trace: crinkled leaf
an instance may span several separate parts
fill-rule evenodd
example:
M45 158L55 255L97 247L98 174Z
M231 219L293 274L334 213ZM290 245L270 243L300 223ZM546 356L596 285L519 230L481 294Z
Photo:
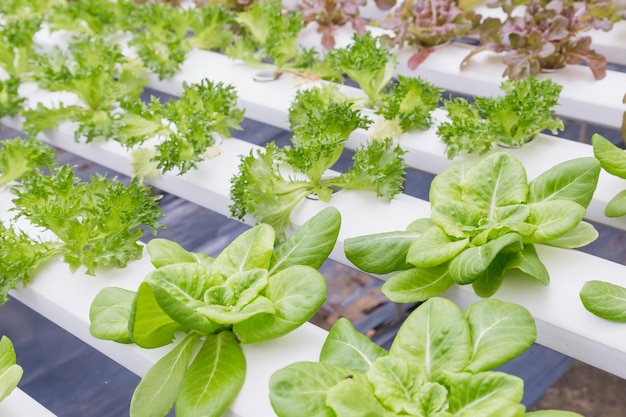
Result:
M436 267L426 268L413 268L397 273L385 281L381 289L384 295L392 301L398 303L407 303L423 301L443 293L454 283L448 272L448 264L444 264Z
M151 285L143 281L140 285L132 303L132 307L129 320L127 322L127 330L133 342L139 346L146 348L154 348L167 345L173 341L175 332L180 328L179 324L163 311L156 300Z
M472 236L478 233L478 227L482 219L487 217L486 213L473 204L453 200L440 202L436 205L432 206L431 217L434 223L442 229L450 236L460 239ZM495 215L495 211L491 214Z
M472 348L469 329L462 313L454 303L446 299L436 297L430 299L418 307L406 320L398 332L390 350L390 355L403 357L411 361L415 360L428 375L431 381L440 381L446 371L457 372L466 367L470 360L472 352Z
M439 227L431 227L414 240L410 247L406 258L407 262L419 268L425 268L434 267L442 264L453 258L466 248L469 243L469 239L453 240Z
M577 203L584 207L588 206L595 191L601 168L597 158L587 157L569 160L559 164L551 168L543 173L529 184L530 190L528 201L530 203L552 200L569 200Z
M178 398L180 387L192 357L195 345L200 336L192 332L168 353L155 363L143 377L134 392L130 405L130 417L144 417L165 416L171 409Z
M580 293L581 300L585 308L596 316L609 320L619 322L626 322L626 288L607 282L596 280L592 280L585 283Z
M134 291L113 287L106 287L101 290L92 301L89 312L90 325L89 330L91 335L99 339L110 340L122 343L130 343L131 339L129 335L129 321L135 295Z
M341 223L341 216L338 210L333 207L328 207L321 211L305 223L299 228L281 245L275 249L272 255L270 266L270 274L278 272L294 265L305 265L317 269L321 266L335 246Z
M449 272L452 279L459 284L467 284L472 282L478 278L489 266L500 252L506 248L512 250L522 250L523 246L521 237L515 233L508 233L483 245L469 248L466 249L451 261L449 268Z
M471 361L464 371L476 373L493 369L515 358L525 351L534 343L537 334L534 319L526 309L519 305L494 299L486 299L475 303L466 310L465 315L469 325L473 349Z
M429 192L429 199L433 207L441 202L453 200L456 201L463 201L462 194L461 184L468 172L478 161L466 161L468 160L455 163L445 168L433 179Z
M328 391L351 374L350 370L330 364L309 362L299 362L287 366L273 373L270 379L270 401L275 412L280 416L302 415L309 417L336 417L335 413L325 404Z
M312 317L314 313L318 310L326 299L327 291L325 279L317 270L306 266L294 265L271 276L264 295L274 304L275 314L259 314L234 325L233 330L242 343L251 343L275 338L286 334L295 329Z
M391 410L395 413L410 412L419 400L418 395L421 386L428 381L428 377L422 369L414 362L405 360L404 358L395 356L388 356L376 360L369 369L367 373L368 379L373 387L375 395L378 399L386 408Z
M350 261L363 271L376 274L383 274L412 267L406 260L409 247L421 233L396 231L371 235L361 236L346 239L344 242L344 250L347 257Z
M388 355L387 351L373 342L366 336L356 330L350 321L344 318L339 318L333 325L328 334L320 353L320 362L343 367L352 372L357 372L365 374L376 359Z
M214 335L208 335L193 361L184 375L176 403L176 414L188 417L219 417L234 400L244 383L246 374L246 361L242 350L233 333L229 331L224 331Z

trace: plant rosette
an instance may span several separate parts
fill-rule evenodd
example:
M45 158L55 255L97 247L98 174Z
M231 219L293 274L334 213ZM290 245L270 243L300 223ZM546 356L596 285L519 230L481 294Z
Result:
M530 347L537 337L534 320L527 310L518 305L493 299L479 301L463 312L451 301L441 298L431 298L409 315L398 331L389 351L385 350L357 331L348 320L341 318L333 325L321 350L319 362L298 362L276 371L270 379L270 400L278 417L329 417L333 416L352 417L373 416L460 417L582 417L575 413L553 410L526 413L521 401L523 394L523 382L519 377L492 370L518 356Z
M149 273L136 292L114 287L104 288L94 299L90 311L90 333L97 338L124 343L134 343L143 348L154 348L171 344L175 338L181 341L145 374L134 392L130 406L130 417L165 417L175 404L177 416L221 416L237 395L246 378L246 359L240 344L261 342L283 336L305 323L325 301L327 292L325 279L317 270L327 258L335 244L340 226L340 214L335 208L327 208L309 220L279 247L275 248L274 230L266 224L260 224L240 235L215 258L199 253L190 253L174 242L155 238L146 246L155 270Z
M410 224L405 231L390 232L346 239L344 246L347 258L363 271L378 274L400 271L385 282L381 290L391 301L408 302L422 301L442 293L455 283L462 285L471 284L478 296L489 297L498 290L507 271L516 269L547 286L550 275L536 253L535 244L543 244L563 248L577 248L593 241L599 236L594 226L582 220L597 184L601 166L595 158L578 158L561 163L546 171L528 184L526 170L518 159L505 152L497 152L476 161L460 161L446 168L435 177L430 188L431 217L417 220Z
M593 29L608 31L619 18L616 6L604 1L596 2L587 2L571 0L530 0L529 2L521 1L513 1L513 5L526 5L524 15L512 15L513 7L504 8L510 10L507 17L503 22L498 18L487 18L480 24L480 36L481 46L472 51L460 64L463 69L474 55L486 50L498 53L506 52L503 58L506 67L503 76L515 79L538 75L542 69L559 69L569 65L587 63L595 79L605 78L607 61L605 57L591 48L591 36L580 36L581 32Z
M416 52L412 54L407 63L410 70L414 70L434 51L435 47L448 44L457 39L472 33L477 30L481 19L480 15L470 8L465 9L459 6L457 1L447 0L406 0L377 23L383 28L394 32L394 36L385 36L386 41L392 46L401 48L412 47L418 48Z
M594 155L599 161L603 169L610 174L626 180L626 152L599 134L592 135L592 143ZM615 218L626 215L626 189L616 195L610 200L605 208L604 213L607 217Z

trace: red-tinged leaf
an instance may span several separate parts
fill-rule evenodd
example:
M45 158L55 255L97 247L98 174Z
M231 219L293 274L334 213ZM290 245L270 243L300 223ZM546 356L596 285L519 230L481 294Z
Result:
M421 48L414 54L410 57L408 61L408 65L409 69L414 70L422 63L423 63L430 54L434 49L430 47Z

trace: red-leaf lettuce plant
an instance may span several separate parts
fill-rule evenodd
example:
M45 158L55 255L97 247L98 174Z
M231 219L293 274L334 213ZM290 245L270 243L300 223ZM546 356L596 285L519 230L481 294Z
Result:
M508 153L492 153L477 161L462 161L451 165L439 173L432 182L430 191L431 217L415 220L406 230L346 239L344 249L349 260L366 272L383 274L399 271L383 284L382 292L394 302L408 302L421 301L442 293L454 284L472 284L477 295L485 297L493 295L499 288L507 271L517 269L544 284L549 284L549 274L538 255L534 245L541 244L564 248L580 247L594 241L598 235L592 224L582 221L598 180L600 165L596 158L580 158L564 162L546 171L528 184L526 172L521 162Z
M604 78L606 73L606 58L591 48L591 36L580 36L581 32L591 29L601 29L607 31L612 28L614 20L618 19L617 8L610 1L540 0L522 0L505 3L504 9L509 12L504 22L497 18L488 18L483 21L480 27L481 46L470 53L463 61L461 67L466 66L474 55L485 50L501 53L505 52L503 59L506 66L503 76L516 79L537 75L542 69L558 69L568 65L575 65L583 62L587 64L596 80ZM514 5L526 5L524 14L520 16L513 14Z
M402 48L412 47L418 50L408 59L408 67L415 70L434 50L435 46L447 44L458 38L473 33L478 27L481 17L470 8L466 9L461 8L456 0L406 0L379 22L380 26L393 31L394 36L384 36L390 45Z
M531 346L537 336L533 318L526 309L518 305L493 299L479 301L463 312L451 301L441 298L432 298L421 305L407 318L398 331L389 351L380 347L356 330L348 320L340 319L333 325L321 350L319 362L298 362L276 371L270 379L270 400L278 417L298 417L305 413L307 417L341 416L346 417L376 416L453 417L469 416L494 417L583 417L575 413L550 410L527 413L520 402L524 392L523 382L520 377L492 370L518 356Z
M296 6L296 10L302 14L304 22L308 25L312 22L316 22L318 26L317 32L322 34L322 44L325 49L330 50L335 46L336 41L334 35L335 31L340 27L350 22L354 31L360 35L366 32L366 23L364 19L360 17L360 7L366 5L366 0L301 0Z
M90 332L96 337L123 343L134 343L144 348L154 348L169 345L176 338L181 341L145 374L134 392L130 407L130 417L164 417L175 404L177 416L221 416L237 395L246 377L246 360L241 344L256 343L280 337L299 327L315 313L325 300L327 291L324 277L317 271L334 247L340 227L340 216L337 210L329 207L309 220L278 248L274 247L274 230L266 224L260 224L240 235L215 258L202 254L188 252L174 242L158 239L148 242L148 250L155 270L149 273L136 292L112 287L103 289L93 301L90 312Z

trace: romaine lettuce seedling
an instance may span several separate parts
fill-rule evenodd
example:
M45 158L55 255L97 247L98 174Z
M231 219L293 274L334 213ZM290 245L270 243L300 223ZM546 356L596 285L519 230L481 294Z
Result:
M422 301L442 293L453 284L471 284L478 295L485 297L493 295L500 286L508 269L517 269L544 284L549 284L549 274L535 250L536 243L563 248L573 248L585 245L595 240L598 234L594 227L582 220L596 187L601 167L596 158L580 158L564 162L546 171L528 184L526 172L521 162L508 153L494 153L478 161L464 161L453 164L439 173L432 182L430 191L431 217L417 220L409 225L406 231L392 232L346 239L344 248L348 259L363 271L382 274L400 271L384 283L382 290L387 297L396 302Z
M300 417L305 409L310 417L335 416L375 416L454 417L469 416L492 417L583 417L575 413L552 410L526 413L521 401L524 389L523 382L519 377L492 370L518 356L531 346L536 337L535 323L529 312L521 306L493 299L479 301L463 312L451 301L441 298L431 298L409 315L398 331L388 352L357 331L347 319L340 319L334 324L322 348L319 362L298 362L276 371L270 379L270 398L272 406L279 417Z
M274 230L266 224L258 225L240 235L215 258L202 254L188 252L176 243L161 239L150 240L147 250L156 269L149 273L136 292L112 287L103 289L93 301L90 312L90 331L95 337L125 343L133 342L141 347L152 348L171 344L176 335L183 339L146 373L134 392L130 407L130 417L164 417L174 405L178 416L221 416L237 395L246 377L246 359L240 344L261 342L279 337L299 327L313 315L327 298L325 278L317 271L334 247L340 227L340 214L335 208L326 208L313 217L276 249Z

